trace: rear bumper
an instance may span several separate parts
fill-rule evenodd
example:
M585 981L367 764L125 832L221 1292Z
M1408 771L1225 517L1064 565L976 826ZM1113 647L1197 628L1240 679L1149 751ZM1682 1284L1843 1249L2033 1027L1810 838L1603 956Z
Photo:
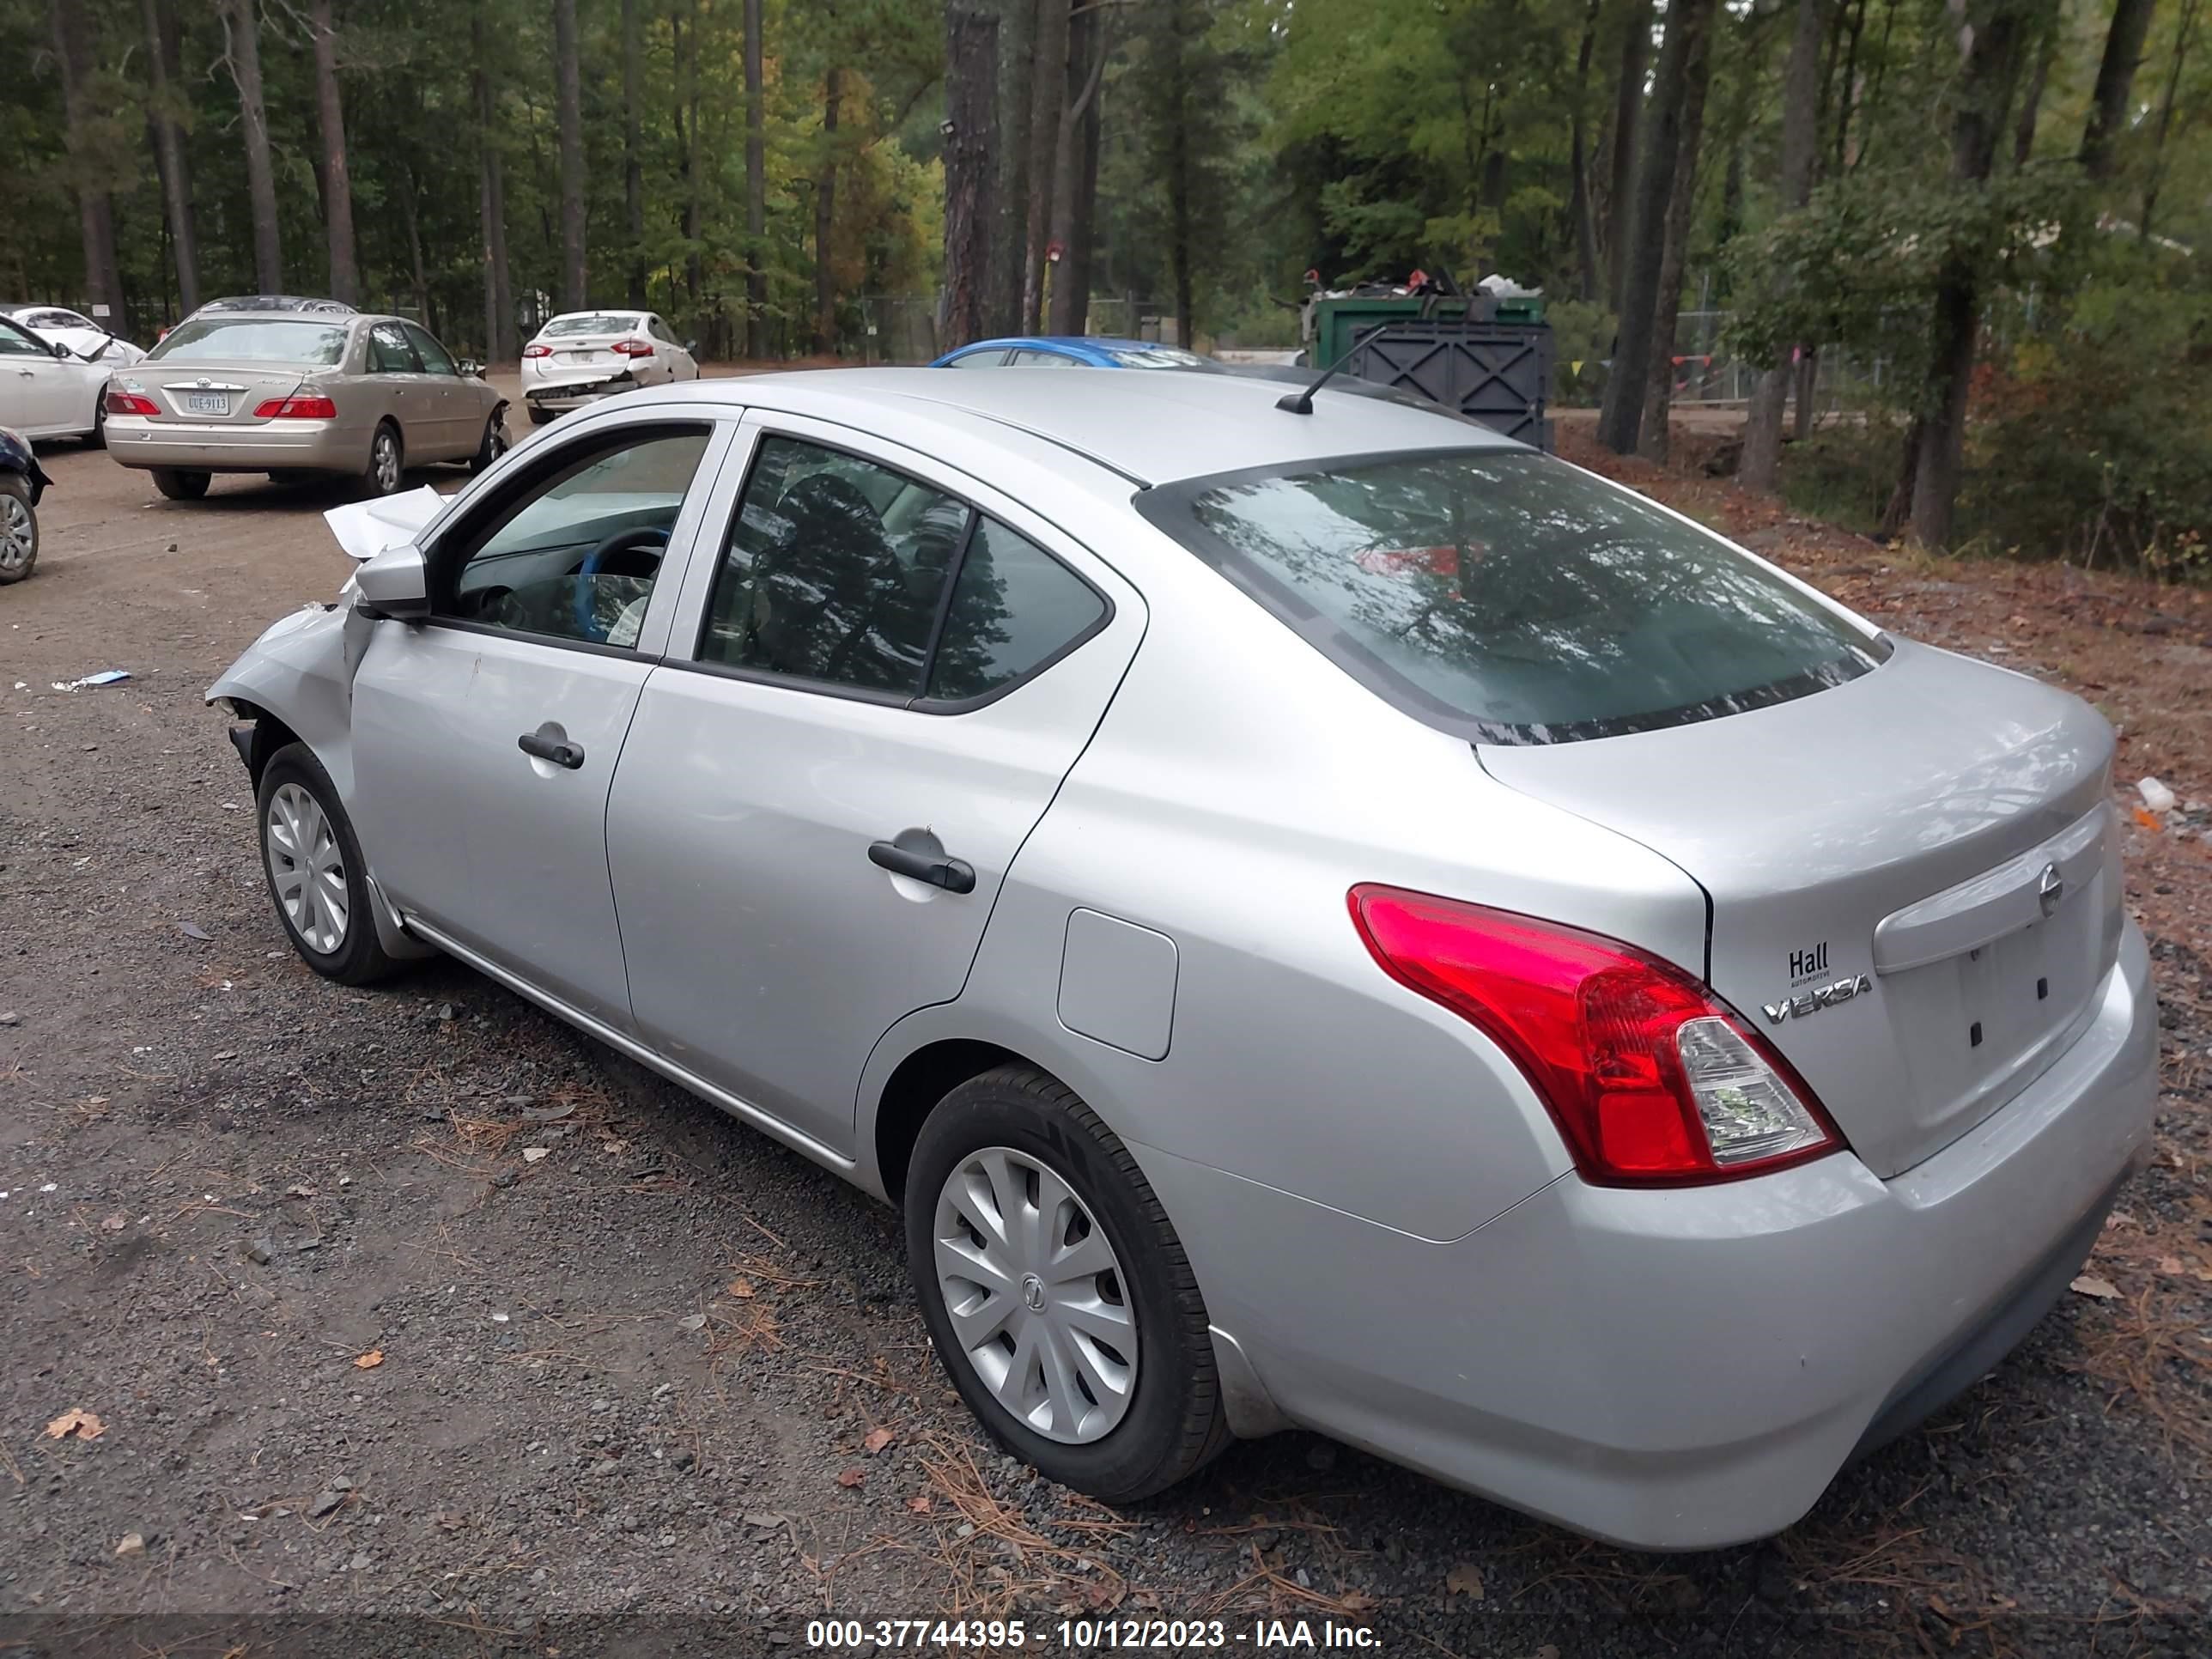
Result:
M548 381L533 382L526 375L524 395L526 406L550 413L567 412L611 396L637 389L641 384L628 368L611 374L600 371L571 372L574 377Z
M119 464L134 468L223 472L306 471L354 473L367 468L368 434L322 421L271 420L248 428L150 420L143 416L110 416L106 427L108 451Z
M1848 1154L1722 1187L1655 1191L1600 1188L1565 1176L1484 1227L1451 1243L1430 1243L1145 1147L1135 1151L1188 1247L1215 1325L1232 1335L1280 1414L1543 1517L1638 1548L1712 1547L1773 1534L1802 1517L1849 1458L1903 1431L1978 1377L2021 1338L2062 1291L2147 1144L2155 1093L2156 1018L2144 943L2130 926L2089 1029L2026 1092L1942 1152L1886 1182Z

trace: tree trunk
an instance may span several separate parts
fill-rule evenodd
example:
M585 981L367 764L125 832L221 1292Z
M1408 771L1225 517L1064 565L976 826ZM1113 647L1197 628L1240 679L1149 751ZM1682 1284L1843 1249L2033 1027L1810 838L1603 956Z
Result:
M413 290L417 317L435 332L431 316L431 301L420 227L419 202L422 189L411 163L402 164L402 198L403 218L408 245ZM487 342L484 353L489 357L491 348Z
M1169 117L1160 150L1160 185L1166 196L1169 211L1169 258L1177 327L1176 344L1194 350L1194 254L1196 174L1198 167L1188 115L1190 100L1185 0L1163 0L1171 9L1163 28L1153 37L1163 61L1146 63L1146 73L1156 77Z
M1061 248L1061 258L1049 273L1048 331L1056 335L1080 334L1087 301L1088 270L1082 243L1088 236L1085 173L1091 172L1090 184L1095 190L1095 159L1085 159L1109 46L1099 11L1094 9L1073 21L1067 42L1066 82L1054 146L1049 240Z
M1632 234L1636 174L1636 151L1643 100L1643 85L1650 52L1652 12L1651 0L1630 0L1615 88L1607 205L1606 299L1609 307L1619 313L1622 304L1626 261Z
M823 154L815 190L816 317L813 349L819 354L829 355L836 349L836 289L832 264L835 198L838 165L837 135L842 93L842 70L833 63L824 73L823 117Z
M1678 167L1695 159L1683 155L1682 127L1693 64L1709 32L1716 0L1673 0L1639 150L1629 253L1623 264L1622 301L1613 360L1598 425L1598 438L1618 454L1635 453L1640 433L1664 252L1667 210Z
M1061 118L1066 98L1071 0L1037 0L1037 27L1032 61L1029 177L1024 246L1024 255L1020 331L1034 333L1041 325L1055 185L1059 180L1063 125Z
M2020 112L2014 129L2013 159L2015 168L2027 166L2032 156L2041 103L2058 46L2058 29L2053 28L2047 33L2034 61L2021 97Z
M643 252L645 228L641 128L641 38L637 0L621 0L625 216L630 249L627 283L627 303L641 310L647 305L647 271Z
M1037 0L995 0L1001 15L997 76L1000 135L995 221L991 237L992 277L987 301L987 333L1010 334L1020 331L1026 249L1025 216L1029 197L1030 107L1035 91L1033 66Z
M553 0L560 163L561 304L563 311L582 310L588 303L584 150L582 131L580 52L575 0Z
M359 304L360 293L346 136L338 82L331 0L309 0L309 24L314 66L318 117L323 147L324 206L329 255L331 297L349 304Z
M479 5L471 20L474 90L477 112L480 180L480 210L485 283L487 356L502 362L518 356L520 348L507 250L502 156L497 146L495 102L489 74L483 5Z
M1976 349L1981 295L1976 261L1962 251L1948 258L1938 279L1931 322L1930 397L1920 439L1911 497L1911 528L1916 541L1930 549L1948 544L1963 457L1964 434ZM1952 180L1956 186L1978 187L1989 178L2028 41L2033 0L1996 0L1977 29L1961 32L1964 58L1953 125Z
M63 88L69 156L78 204L86 286L97 316L112 330L124 326L122 289L116 251L112 198L104 181L99 175L99 160L90 153L91 125L98 116L86 83L92 69L90 49L86 38L87 15L76 0L52 0L52 28Z
M1653 346L1647 376L1639 453L1654 461L1665 462L1669 455L1671 398L1674 377L1674 349L1686 253L1695 202L1697 176L1712 58L1711 31L1709 27L1699 33L1686 64L1678 158L1665 215L1662 250L1652 328Z
M2148 243L2152 236L2156 209L2166 172L2166 149L2172 130L2177 100L2185 66L2195 40L2197 27L2202 17L2203 0L2183 0L2166 83L2155 122L2138 230L2138 240Z
M1077 202L1069 242L1067 333L1087 333L1089 304L1098 235L1097 186L1103 141L1105 94L1103 76L1105 55L1111 52L1112 41L1103 18L1097 22L1098 35L1097 48L1101 56L1099 86L1084 115L1081 131L1082 155L1077 175Z
M1000 22L996 15L951 4L946 10L947 131L945 151L945 313L938 346L941 352L968 343L986 335L994 193L998 161L996 112Z
M253 235L256 281L260 291L274 293L283 291L283 258L273 165L264 96L258 47L259 21L257 0L222 0L222 15L228 62L240 103Z
M1589 0L1578 48L1571 118L1571 185L1569 216L1577 255L1577 292L1582 301L1591 302L1596 299L1599 276L1596 228L1589 183L1587 112L1589 75L1603 0Z
M142 14L147 40L149 72L152 94L149 119L178 283L179 315L188 314L198 306L196 229L193 216L189 164L184 134L176 115L182 93L171 90L181 79L179 34L172 0L142 0Z
M684 286L696 322L704 314L702 234L703 222L700 79L700 64L703 51L703 30L700 0L690 0L688 38L680 20L671 17L674 36L676 77L673 114L679 149L679 173L682 187L682 230L687 244L684 259Z
M748 355L757 359L768 356L767 281L765 234L765 119L763 0L744 0L743 58L746 94L744 161L746 187Z
M2143 53L2154 8L2154 0L2118 0L2106 40L2078 155L2080 164L2089 178L2101 182L2109 179L2113 170L2115 139L2126 125L2134 76Z
M1809 198L1818 144L1817 97L1820 50L1826 31L1827 0L1797 0L1791 45L1785 70L1782 100L1784 120L1780 200L1786 210L1802 208ZM1786 360L1765 370L1756 383L1750 400L1738 481L1747 487L1771 491L1778 483L1780 448L1792 367Z

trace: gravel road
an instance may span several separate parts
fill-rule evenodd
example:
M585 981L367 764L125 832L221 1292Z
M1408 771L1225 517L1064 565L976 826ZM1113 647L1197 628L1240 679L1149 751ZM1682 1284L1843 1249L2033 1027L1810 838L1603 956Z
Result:
M53 1653L743 1653L805 1650L810 1619L1025 1616L1049 1653L1073 1613L1316 1620L1371 1632L1386 1651L1543 1659L1644 1654L2205 1653L2212 1576L2204 1441L2208 1282L2153 1299L2124 1250L2111 1299L2074 1295L1996 1375L1924 1428L1843 1475L1806 1521L1766 1546L1663 1559L1601 1547L1304 1434L1235 1448L1182 1492L1120 1514L1042 1482L988 1448L942 1381L909 1301L894 1214L467 971L442 963L371 994L320 981L287 950L258 874L250 790L203 688L270 618L336 592L346 567L318 517L330 495L249 479L220 479L202 503L169 503L101 453L53 445L40 570L0 595L0 1640ZM2161 1160L2124 1199L2122 1225L2169 1241L2182 1286L2207 1264L2204 969L2169 940L2157 948L2169 1044ZM70 693L52 684L113 666L128 682Z

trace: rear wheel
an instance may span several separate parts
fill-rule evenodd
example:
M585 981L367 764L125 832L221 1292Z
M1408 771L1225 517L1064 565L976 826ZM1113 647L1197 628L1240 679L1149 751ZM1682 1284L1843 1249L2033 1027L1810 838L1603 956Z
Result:
M977 1077L949 1094L924 1124L908 1170L905 1200L909 1267L933 1344L963 1398L994 1438L1051 1479L1110 1503L1131 1502L1165 1490L1203 1466L1228 1440L1204 1301L1176 1232L1131 1154L1079 1097L1046 1074L1011 1066Z
M106 416L105 398L103 393L94 403L93 423L90 429L83 437L82 441L86 447L96 449L105 447L106 441L104 430Z
M295 951L316 972L343 983L357 986L384 977L398 966L379 941L364 864L356 838L328 775L305 744L293 743L276 751L264 766L257 793L261 850L267 883L281 921Z
M196 500L205 496L212 477L206 471L154 469L151 475L156 489L166 498L179 501Z
M507 446L501 412L495 412L489 420L477 452L470 463L471 471L481 473L492 466L505 452Z
M386 497L398 491L404 477L404 454L399 431L389 421L380 423L373 434L367 464L359 483L360 493L368 497Z
M35 564L39 545L39 529L35 510L32 503L29 480L18 473L0 473L0 586L15 582L29 576Z

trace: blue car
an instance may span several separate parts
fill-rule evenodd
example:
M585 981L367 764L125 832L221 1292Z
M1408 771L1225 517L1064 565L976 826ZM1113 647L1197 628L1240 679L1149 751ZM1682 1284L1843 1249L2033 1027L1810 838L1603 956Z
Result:
M1197 353L1160 342L1100 337L1008 337L975 343L942 356L929 367L969 368L1024 366L1064 368L1152 368L1224 371L1224 366Z

